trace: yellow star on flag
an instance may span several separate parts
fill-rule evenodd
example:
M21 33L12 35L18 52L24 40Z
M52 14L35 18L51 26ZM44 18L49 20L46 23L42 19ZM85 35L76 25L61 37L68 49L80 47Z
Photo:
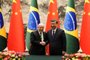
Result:
M85 0L85 3L90 3L89 0Z
M55 12L53 12L52 15L55 15Z
M90 12L88 14L90 17Z
M47 13L50 14L50 12Z
M13 0L13 3L17 3L16 0Z
M49 1L52 3L54 3L54 1L52 0Z
M15 12L15 15L18 15L18 12Z
M84 16L86 12L83 12Z

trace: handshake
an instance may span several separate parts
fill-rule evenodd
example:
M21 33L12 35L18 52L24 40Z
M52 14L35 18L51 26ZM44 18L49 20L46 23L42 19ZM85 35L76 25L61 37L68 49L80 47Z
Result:
M46 44L46 42L42 41L39 43L43 46L47 45Z

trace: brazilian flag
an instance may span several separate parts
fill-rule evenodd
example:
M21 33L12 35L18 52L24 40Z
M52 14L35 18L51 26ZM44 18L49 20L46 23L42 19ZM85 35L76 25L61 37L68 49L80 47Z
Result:
M79 49L79 45L78 32L77 25L76 16L75 12L76 13L75 9L74 0L68 0L67 9L66 10L66 14L64 22L64 29L66 34L67 44L66 46L67 50L66 48L67 53L71 54L76 53Z
M26 40L26 44L28 51L30 48L30 33L33 31L37 30L37 26L40 22L39 14L38 9L38 7L37 0L31 0L30 11L28 23L27 27Z
M1 4L0 6L0 51L2 51L6 48L7 44L6 32L4 26L3 17L1 11Z

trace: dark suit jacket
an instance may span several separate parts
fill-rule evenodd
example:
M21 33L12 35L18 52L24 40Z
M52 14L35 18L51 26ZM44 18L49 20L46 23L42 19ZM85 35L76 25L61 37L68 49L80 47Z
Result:
M56 32L54 36L52 36L52 30L50 30L47 32L48 36L49 44L50 42L50 55L62 55L62 51L66 51L66 39L65 35L64 30L57 28Z
M40 45L41 39L41 38L38 31L34 31L36 32L32 32L30 38L31 36L30 41L31 45L29 53L31 54L29 55L45 55L45 48L46 44L45 46ZM44 40L46 43L47 45L48 41L47 38L47 34L44 32L43 31Z

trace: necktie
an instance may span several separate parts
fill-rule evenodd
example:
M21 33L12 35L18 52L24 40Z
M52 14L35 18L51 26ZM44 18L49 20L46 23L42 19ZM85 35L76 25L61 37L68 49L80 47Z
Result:
M55 35L55 31L53 29L53 37Z
M40 38L42 38L41 35L41 31L40 34Z

